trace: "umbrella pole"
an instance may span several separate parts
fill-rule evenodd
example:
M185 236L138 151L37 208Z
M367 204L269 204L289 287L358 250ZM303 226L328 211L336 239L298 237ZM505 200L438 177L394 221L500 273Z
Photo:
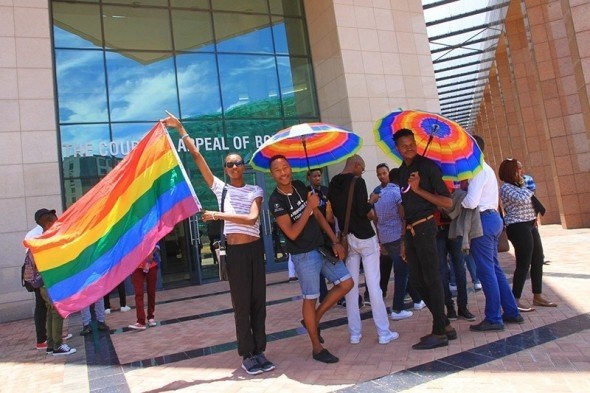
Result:
M311 170L309 160L307 151L306 146L306 141L304 136L301 137L301 138L307 165L308 169L308 174L310 174ZM309 179L310 181L310 188L312 193L315 194L315 191L313 186L311 183L311 179Z
M432 127L432 131L429 136L429 139L422 155L425 157L429 147L433 139L434 135L437 131L440 128L438 124L434 124Z

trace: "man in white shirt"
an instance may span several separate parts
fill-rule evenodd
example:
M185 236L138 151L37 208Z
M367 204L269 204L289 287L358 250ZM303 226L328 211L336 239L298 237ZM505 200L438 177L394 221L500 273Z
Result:
M517 305L505 275L499 264L498 257L498 240L503 227L502 219L497 210L499 201L497 180L494 170L484 161L483 168L469 183L468 192L462 203L463 207L469 209L479 209L483 231L483 236L471 239L470 249L476 264L478 274L486 299L484 320L477 324L469 326L471 331L501 331L505 329L504 323L523 323L523 319L518 310ZM482 138L478 136L473 136L483 153L485 144Z

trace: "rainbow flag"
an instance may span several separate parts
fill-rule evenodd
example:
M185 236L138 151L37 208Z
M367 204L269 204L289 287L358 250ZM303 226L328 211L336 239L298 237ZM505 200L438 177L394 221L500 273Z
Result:
M159 122L122 161L101 181L68 209L49 230L37 238L24 241L25 246L31 250L52 301L59 314L65 317L90 305L107 294L135 270L154 248L158 241L172 230L176 223L200 211L200 204L182 165L172 142L163 124Z

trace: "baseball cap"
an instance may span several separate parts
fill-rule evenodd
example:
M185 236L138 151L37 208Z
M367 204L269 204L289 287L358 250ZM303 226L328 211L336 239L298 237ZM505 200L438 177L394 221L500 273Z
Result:
M40 220L44 215L51 214L56 214L56 210L51 210L44 208L43 208L36 211L34 216L35 220L35 221L38 225Z

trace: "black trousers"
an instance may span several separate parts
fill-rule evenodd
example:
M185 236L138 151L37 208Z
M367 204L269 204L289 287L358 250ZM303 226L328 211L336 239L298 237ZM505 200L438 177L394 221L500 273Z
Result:
M40 293L40 289L35 287L34 291L35 295L35 303L34 318L36 333L36 337L37 343L42 343L47 340L46 321L47 313L47 309L46 304Z
M125 282L123 281L117 286L118 294L120 302L120 307L125 307L126 305L126 297ZM109 309L111 308L110 303L110 293L106 295L105 295L103 299L104 303L104 307L105 309Z
M444 294L440 275L436 240L437 230L435 221L431 219L414 227L415 236L408 230L405 235L406 249L406 256L408 261L409 275L409 279L411 284L419 293L433 316L433 322L432 333L439 335L445 334L445 328L449 323L445 313Z
M382 291L384 297L386 297L388 285L390 278L392 270L393 264L393 259L388 255L380 255L380 287Z
M226 259L232 303L234 311L238 349L238 354L243 357L247 357L258 354L264 351L266 347L265 321L266 317L266 281L263 243L261 239L251 243L236 245L227 245L226 250L227 255Z
M541 239L537 228L534 221L525 222L510 224L506 228L508 238L514 246L516 262L516 267L513 278L513 286L512 291L515 298L520 299L525 282L530 268L531 285L533 294L542 294L542 283L544 254Z

